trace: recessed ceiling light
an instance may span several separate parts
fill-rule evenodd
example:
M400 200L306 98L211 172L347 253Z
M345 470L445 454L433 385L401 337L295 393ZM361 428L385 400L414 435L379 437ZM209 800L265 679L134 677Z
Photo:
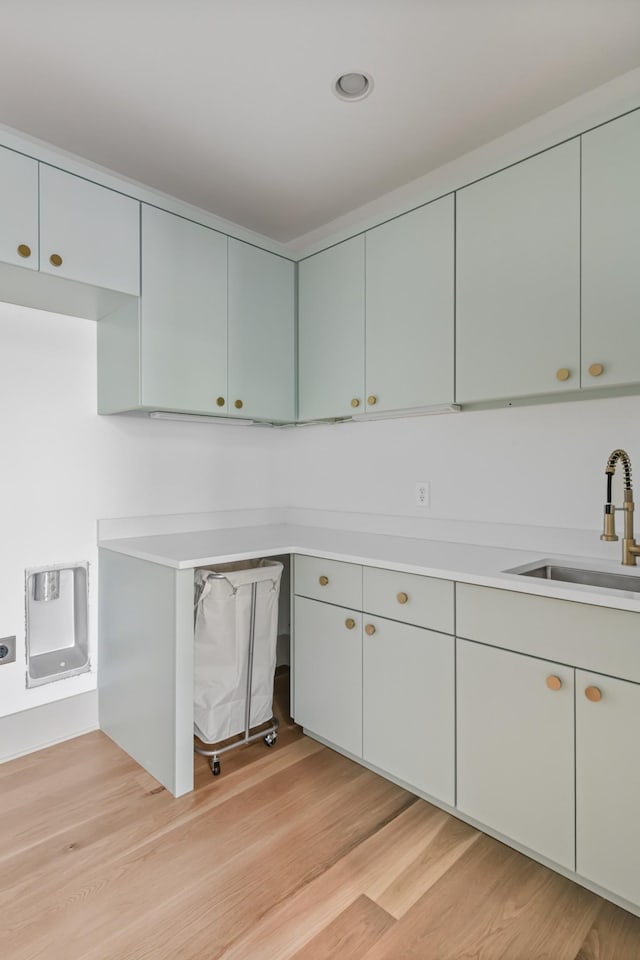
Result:
M353 71L354 72L347 72L338 76L333 85L333 90L336 96L341 99L347 101L351 101L362 100L370 94L373 88L373 80L371 76L365 73Z

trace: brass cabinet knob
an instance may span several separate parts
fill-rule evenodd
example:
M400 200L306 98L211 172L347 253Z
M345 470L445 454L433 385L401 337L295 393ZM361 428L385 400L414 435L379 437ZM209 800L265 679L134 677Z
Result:
M546 678L546 684L549 689L553 691L557 691L561 689L562 685L562 681L557 675L551 675Z
M234 407L238 409L242 409L243 407L243 401L239 399L238 399L234 401Z
M27 258L31 257L31 248L26 244L20 244L17 248L17 252L20 257Z
M225 398L221 396L218 396L216 400L216 405L220 407L224 406L225 404Z
M365 627L365 631L367 635L371 636L375 634L376 630L375 626L372 624L367 624Z
M570 370L566 368L560 368L556 374L557 379L562 382L568 380L570 377Z
M406 604L408 601L408 594L404 592L401 592L397 594L397 602L400 604Z
M367 397L367 403L372 406L376 404L377 402L377 397L373 395L371 395Z
M52 254L49 259L52 266L59 267L62 265L63 261L62 257L58 254Z
M354 408L358 408L360 405L360 400L357 398L353 398L351 401L351 407Z
M602 375L604 371L604 366L600 363L594 363L589 366L588 370L589 374L593 377L598 377Z
M599 702L602 698L602 691L598 687L594 686L588 686L585 690L585 696L589 701L594 703Z
M325 575L321 575L319 578L319 584L322 586L327 586L329 582L329 578Z
M345 621L345 626L350 630L354 629L356 625L356 621L352 618L347 618Z

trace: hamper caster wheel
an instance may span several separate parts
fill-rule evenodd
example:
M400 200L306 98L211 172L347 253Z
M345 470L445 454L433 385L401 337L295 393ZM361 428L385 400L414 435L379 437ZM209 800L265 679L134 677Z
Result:
M267 735L264 739L265 744L270 747L276 742L277 738L277 733L275 732Z
M210 765L213 776L219 776L221 772L221 766L220 761L216 759L212 759L210 762Z

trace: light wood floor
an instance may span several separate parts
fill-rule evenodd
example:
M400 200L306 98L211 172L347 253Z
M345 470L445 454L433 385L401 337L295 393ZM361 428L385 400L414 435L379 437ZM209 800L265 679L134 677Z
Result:
M101 733L95 733L0 766L0 957L4 960L213 960L329 960L543 960L640 960L640 921L311 740L286 724L271 751L260 743L224 758L222 777L213 779L204 760L196 761L196 792L176 801Z

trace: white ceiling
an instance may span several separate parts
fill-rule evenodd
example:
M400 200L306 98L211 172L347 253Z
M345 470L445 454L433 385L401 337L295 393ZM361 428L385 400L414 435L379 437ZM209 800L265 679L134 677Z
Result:
M274 239L288 242L640 64L640 0L98 0L0 0L0 121ZM374 94L359 103L341 103L330 91L337 74L359 69L374 75Z

